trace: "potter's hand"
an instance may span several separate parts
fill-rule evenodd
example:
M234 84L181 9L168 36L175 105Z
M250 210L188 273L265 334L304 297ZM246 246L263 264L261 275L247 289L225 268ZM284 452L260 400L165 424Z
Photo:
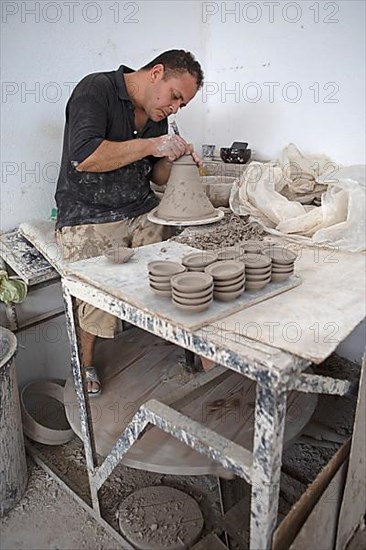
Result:
M190 154L190 152L186 152L188 147L187 143L181 136L173 135L165 135L155 138L149 138L152 145L152 155L158 157L166 157L171 163L185 154Z

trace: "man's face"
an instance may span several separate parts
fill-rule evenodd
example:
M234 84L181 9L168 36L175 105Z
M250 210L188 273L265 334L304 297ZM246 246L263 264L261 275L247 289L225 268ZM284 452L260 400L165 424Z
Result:
M151 83L147 90L145 100L144 108L150 119L156 122L164 119L171 114L177 113L179 109L187 105L197 93L197 83L195 78L187 72L177 74L177 76L172 76L164 80L164 66L158 65L151 70Z

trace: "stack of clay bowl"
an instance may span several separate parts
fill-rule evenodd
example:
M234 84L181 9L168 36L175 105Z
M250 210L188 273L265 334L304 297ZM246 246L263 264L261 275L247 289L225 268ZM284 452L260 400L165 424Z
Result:
M206 267L219 259L217 253L205 251L200 252L187 254L182 259L182 264L186 267L188 271L195 272L204 272Z
M151 288L154 292L160 296L171 296L171 280L172 276L185 272L186 268L180 264L175 262L164 260L166 261L153 261L148 264L149 284Z
M227 302L236 299L244 292L245 286L245 267L243 263L231 260L219 261L212 264L205 268L205 272L213 277L214 285L214 290L213 295L215 299Z
M248 253L253 254L262 253L264 245L262 241L254 240L248 240L240 243L239 246L240 250L244 253Z
M213 300L213 280L212 276L206 273L198 272L189 272L176 275L171 278L172 300L176 307L180 309L191 313L195 313L203 311L207 309Z
M229 247L221 249L222 250L217 251L218 260L221 261L227 261L231 260L238 261L242 261L243 252L240 248L239 246L232 246L234 247Z
M266 248L262 251L271 259L272 263L272 275L271 280L274 282L280 282L284 281L291 276L294 272L294 263L297 257L295 253L288 249L284 247L272 245Z
M246 289L252 291L260 290L266 286L271 280L271 259L266 255L258 253L246 253L243 258L245 265Z

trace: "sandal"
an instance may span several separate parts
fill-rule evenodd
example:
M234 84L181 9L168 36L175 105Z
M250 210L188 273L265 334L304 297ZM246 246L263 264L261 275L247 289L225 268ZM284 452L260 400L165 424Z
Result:
M85 374L86 382L93 382L97 384L99 388L89 391L88 392L89 397L95 397L101 394L102 388L101 383L100 381L95 367L91 366L87 366L89 367L85 367Z

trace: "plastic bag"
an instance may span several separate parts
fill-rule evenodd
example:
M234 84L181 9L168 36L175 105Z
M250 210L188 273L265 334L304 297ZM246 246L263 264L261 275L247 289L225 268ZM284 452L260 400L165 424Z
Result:
M243 173L240 178L234 182L230 197L230 206L234 213L241 215L250 215L251 221L258 221L269 233L289 237L295 241L311 244L320 244L354 252L366 250L366 222L365 165L358 165L339 168L327 157L318 155L305 157L298 152L295 145L291 144L283 151L279 162L262 163L252 162ZM287 187L298 196L311 190L318 184L324 184L326 189L321 198L321 206L306 206L295 200L290 200L280 193ZM299 167L306 171L299 176Z

